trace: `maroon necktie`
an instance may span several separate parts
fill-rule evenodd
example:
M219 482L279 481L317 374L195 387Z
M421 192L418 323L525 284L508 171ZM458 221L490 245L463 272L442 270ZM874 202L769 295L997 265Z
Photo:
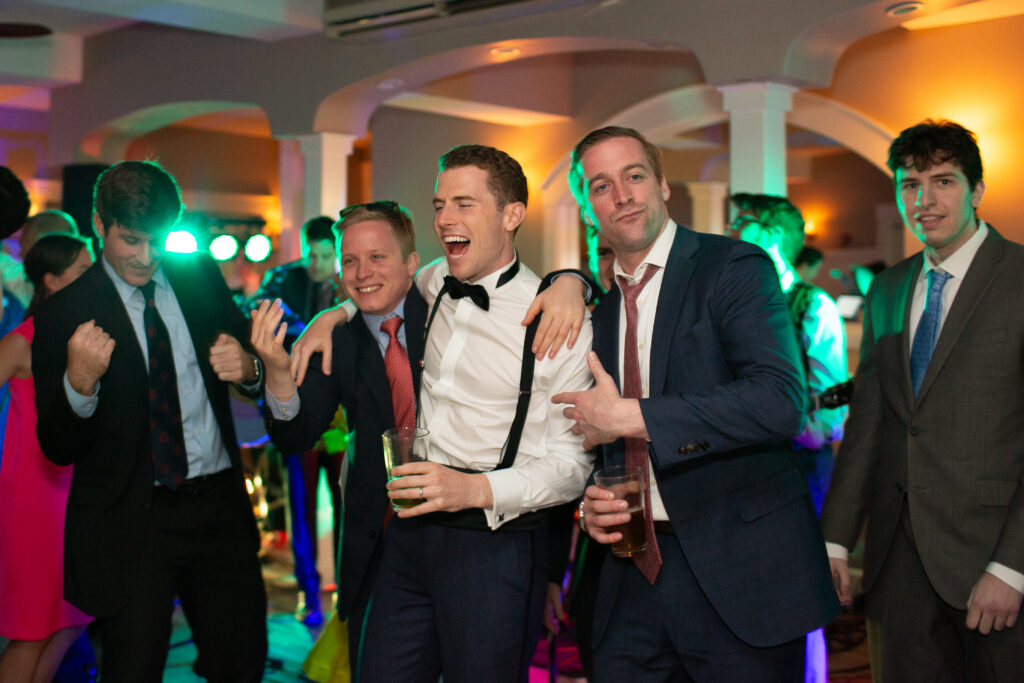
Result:
M406 350L402 345L397 336L397 332L403 321L401 317L396 316L383 321L380 329L389 335L390 339L384 355L385 368L391 391L395 423L395 427L414 427L416 422L414 389L409 360Z
M175 491L187 476L188 466L183 434L181 413L174 361L167 329L155 306L155 283L151 280L140 288L145 299L143 318L146 333L149 367L150 430L152 454L156 481Z
M618 283L625 304L626 318L626 330L623 348L623 398L642 398L642 385L638 354L637 329L637 300L643 289L660 267L648 264L640 281L633 285L629 285L624 277L618 276ZM636 438L625 438L626 465L640 467L644 481L644 502L646 514L646 547L644 551L633 556L634 563L652 586L663 563L655 534L650 493L648 446L646 439Z

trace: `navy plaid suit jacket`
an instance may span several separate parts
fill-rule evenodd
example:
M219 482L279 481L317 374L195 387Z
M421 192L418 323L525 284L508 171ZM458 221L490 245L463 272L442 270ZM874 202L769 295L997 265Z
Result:
M835 618L839 610L814 509L789 440L799 431L805 407L804 377L797 342L773 264L763 250L737 240L697 233L679 226L661 286L652 339L649 398L640 401L650 440L649 451L661 494L680 545L702 590L728 627L747 644L763 647L791 641ZM615 288L594 312L594 347L605 369L618 381L620 295ZM625 564L608 557L602 573L595 617L595 646L599 643L612 612ZM605 464L624 462L624 443L620 440L602 447Z

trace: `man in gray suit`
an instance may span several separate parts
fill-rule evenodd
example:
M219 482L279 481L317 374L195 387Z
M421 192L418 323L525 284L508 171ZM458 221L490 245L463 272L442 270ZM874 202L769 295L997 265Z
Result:
M821 518L839 599L851 600L847 555L867 518L863 584L867 616L880 628L882 676L887 681L1019 681L1024 673L1024 628L1015 626L1024 588L1024 310L1018 303L1024 292L1024 247L1004 239L975 215L985 189L980 155L974 134L953 122L929 120L903 131L890 147L888 164L895 176L897 202L906 227L924 244L924 250L876 276L868 295L855 397Z

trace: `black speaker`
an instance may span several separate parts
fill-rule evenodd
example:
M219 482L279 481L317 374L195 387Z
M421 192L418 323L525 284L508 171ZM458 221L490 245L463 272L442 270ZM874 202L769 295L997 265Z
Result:
M76 221L80 234L84 237L91 237L95 235L92 223L92 198L94 185L99 175L106 169L108 165L98 164L72 164L63 167L62 209L71 215Z

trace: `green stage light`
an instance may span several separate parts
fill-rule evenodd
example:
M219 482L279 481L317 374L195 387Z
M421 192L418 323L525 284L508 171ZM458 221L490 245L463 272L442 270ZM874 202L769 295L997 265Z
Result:
M232 259L237 253L239 249L238 241L233 235L223 234L214 239L211 243L209 249L212 256L219 261L224 261Z
M265 235L257 234L249 238L246 243L244 249L246 258L253 262L261 262L268 258L272 248L270 240Z
M197 251L198 245L196 238L192 233L186 230L176 230L169 233L165 241L165 250L170 252L183 253L192 253Z

